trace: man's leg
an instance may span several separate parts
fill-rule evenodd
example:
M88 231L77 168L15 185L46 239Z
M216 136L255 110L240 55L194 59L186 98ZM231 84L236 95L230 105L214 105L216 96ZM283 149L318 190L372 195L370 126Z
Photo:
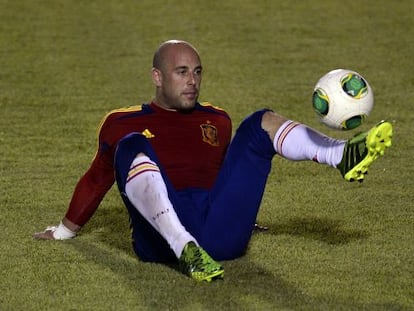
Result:
M115 172L117 184L119 190L122 198L129 213L131 225L134 250L143 261L160 262L169 262L174 261L176 257L167 242L131 201L128 197L126 190L127 182L129 177L132 164L138 154L141 153L147 154L150 158L156 161L156 156L146 139L143 135L136 133L128 135L119 142L115 155Z
M382 122L375 126L369 131L347 141L330 138L302 124L294 122L272 112L264 110L255 113L242 122L230 146L216 183L211 193L211 204L203 230L203 237L199 241L212 256L217 259L231 259L242 255L248 244L263 194L269 172L271 168L271 160L275 153L293 161L310 160L338 168L346 180L362 180L370 164L384 153L385 149L391 146L392 128L391 124L387 122ZM347 178L351 172L353 177Z
M199 242L216 260L227 260L237 258L244 254L252 233L267 180L268 175L271 169L271 162L275 152L271 141L266 131L262 130L261 123L262 117L266 110L262 110L252 114L241 123L230 145L225 159L210 195L210 206Z
M115 157L115 163L117 184L130 214L134 240L134 248L139 257L144 260L158 262L173 261L174 257L179 260L180 268L184 273L197 280L204 281L209 281L223 276L224 271L220 264L216 263L198 244L194 237L185 229L177 215L175 208L179 208L181 203L177 200L175 191L165 177L162 176L155 154L144 136L137 134L130 134L119 142ZM175 198L175 207L170 200L169 194ZM170 188L167 192L166 182Z
M263 117L263 128L269 133L269 137L273 142L276 152L280 155L290 160L313 160L319 163L326 164L339 170L346 181L363 181L370 165L377 159L384 154L385 150L391 146L393 131L391 123L382 120L368 131L357 135L348 140L338 140L324 135L305 125L285 119L275 113L269 112Z

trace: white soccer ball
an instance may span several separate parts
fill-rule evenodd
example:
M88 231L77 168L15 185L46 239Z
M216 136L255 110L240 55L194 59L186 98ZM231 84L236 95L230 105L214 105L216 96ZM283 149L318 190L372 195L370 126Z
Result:
M374 104L374 94L367 80L358 73L352 70L344 69L337 69L329 72L320 78L314 89L312 101L313 107L322 123L331 128L342 130L349 130L360 126L369 115L373 108Z

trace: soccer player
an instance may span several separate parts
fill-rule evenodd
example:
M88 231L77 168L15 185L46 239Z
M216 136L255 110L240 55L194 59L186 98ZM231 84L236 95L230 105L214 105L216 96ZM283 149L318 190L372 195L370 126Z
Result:
M92 216L115 180L130 217L134 251L141 260L153 262L178 262L178 266L182 272L199 281L209 281L223 277L224 269L218 261L233 259L243 255L249 243L271 166L271 161L275 154L294 161L310 160L337 168L347 181L362 181L371 163L384 153L385 149L391 146L392 127L390 123L382 121L370 130L347 141L330 138L302 124L295 122L267 109L254 112L243 121L232 139L232 126L230 117L225 111L210 104L198 102L202 73L202 64L197 50L188 42L173 40L162 43L153 56L152 80L155 86L155 97L151 102L140 106L112 111L104 119L99 131L99 146L95 157L90 167L77 184L67 212L59 225L34 234L34 238L62 240L72 238Z

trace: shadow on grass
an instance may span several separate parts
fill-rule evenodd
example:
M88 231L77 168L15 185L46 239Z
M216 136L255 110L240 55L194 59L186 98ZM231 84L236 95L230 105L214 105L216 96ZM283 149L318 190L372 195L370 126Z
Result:
M225 279L216 281L209 284L199 283L178 272L176 266L141 262L136 258L131 246L130 237L126 234L128 227L128 213L122 209L112 207L98 210L94 217L82 231L84 240L81 235L70 244L87 259L113 271L129 289L136 292L136 303L141 307L157 310L193 309L212 310L228 310L275 309L275 306L285 308L295 308L308 304L309 298L282 278L275 275L251 262L247 256L233 261L223 262L226 272ZM90 241L90 235L95 235L97 241Z
M327 218L308 217L304 218L299 217L291 219L285 223L272 224L269 228L268 232L277 235L285 234L290 235L299 236L320 241L332 245L340 245L349 243L353 241L367 238L369 235L366 231L360 230L356 230L344 228L341 221Z
M104 270L110 269L122 285L119 289L124 287L128 288L128 292L134 292L133 301L123 298L125 310L130 308L137 309L162 310L339 310L404 310L401 305L393 304L359 303L348 299L344 301L329 295L313 297L306 294L292 282L272 271L263 268L247 256L231 261L224 262L226 273L224 280L215 281L209 284L196 282L165 265L141 262L137 259L132 261L130 257L122 256L111 247L100 242L94 243L79 239L71 245L88 260L92 261L102 266ZM119 298L122 293L114 293L114 297Z
M106 243L107 245L125 252L132 252L131 232L129 226L129 217L126 208L122 206L112 206L98 209L94 216L81 231L81 234L95 234L98 239Z
M129 237L119 232L126 232L127 214L120 210L111 208L97 212L95 222L83 233L87 235L98 232L96 241L79 238L72 242L72 246L80 252L85 258L111 270L128 290L134 292L134 301L129 301L129 305L160 310L171 309L234 310L265 310L270 309L317 310L331 310L336 309L340 306L347 310L356 310L371 309L384 310L390 307L400 307L395 305L389 306L374 303L364 304L349 300L338 302L338 298L327 295L320 297L311 297L295 286L293 281L288 280L273 270L265 269L247 255L236 260L224 262L226 272L225 279L208 284L195 282L167 265L140 262L135 256L131 248ZM324 218L293 218L286 223L272 224L266 234L285 234L296 235L318 240L334 245L348 243L354 240L366 238L368 234L364 231L344 229L340 221Z
M226 271L225 279L207 283L199 283L187 277L168 266L161 264L146 263L128 260L101 245L78 239L77 243L73 243L73 247L83 254L86 258L112 271L122 280L123 286L136 293L136 299L135 303L138 309L163 310L242 310L278 308L294 308L308 304L309 297L305 296L298 290L280 277L276 277L269 272L253 264L246 258L224 263Z

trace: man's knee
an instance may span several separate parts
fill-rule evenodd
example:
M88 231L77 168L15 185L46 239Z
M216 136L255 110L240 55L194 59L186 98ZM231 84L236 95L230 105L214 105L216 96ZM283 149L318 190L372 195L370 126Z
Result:
M142 147L146 145L146 140L147 140L145 136L138 132L135 132L128 134L122 138L120 140L117 147L117 151L133 150L142 149Z
M278 130L288 119L281 115L276 113L269 109L263 109L257 111L253 113L248 117L244 120L241 126L246 126L254 128L258 127L264 130L268 135L272 142Z
M132 162L138 154L148 154L152 152L149 144L146 137L139 133L131 133L122 138L119 142L117 148L115 152L114 161L114 166L115 170L116 180L119 186L123 188L125 183L130 166Z
M268 134L272 142L278 130L288 119L272 111L268 110L263 114L261 122L261 126Z

